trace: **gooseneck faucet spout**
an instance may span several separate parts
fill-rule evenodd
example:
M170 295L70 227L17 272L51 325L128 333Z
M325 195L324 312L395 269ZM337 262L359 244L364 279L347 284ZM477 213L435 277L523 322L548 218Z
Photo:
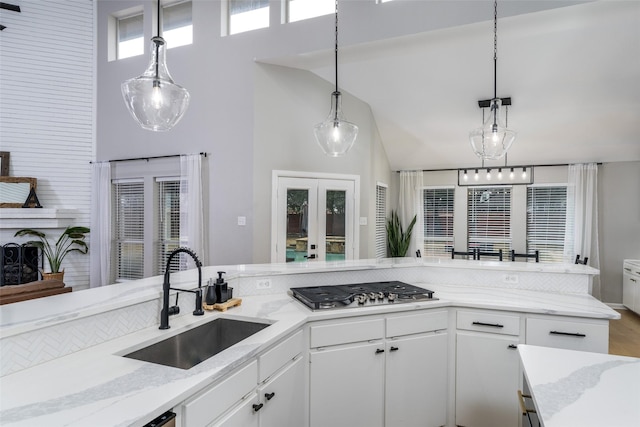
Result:
M161 312L159 329L166 329L170 328L169 321L169 316L175 314L179 313L179 306L175 306L169 307L169 291L172 290L194 293L196 294L194 315L203 315L204 313L202 306L202 291L201 287L202 281L202 273L201 269L202 265L195 252L188 248L184 247L179 247L171 252L168 257L164 274L163 289L163 303ZM180 253L186 253L192 257L198 270L198 289L194 290L171 288L170 283L170 265L173 257Z

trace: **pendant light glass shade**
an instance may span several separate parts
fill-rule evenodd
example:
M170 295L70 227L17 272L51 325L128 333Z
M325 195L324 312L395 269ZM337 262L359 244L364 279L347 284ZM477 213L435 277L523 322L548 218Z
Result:
M189 104L189 92L173 82L166 65L166 43L162 37L156 36L151 39L151 47L152 57L148 67L142 75L125 81L121 86L123 96L128 109L136 121L145 129L155 131L168 131L180 121Z
M327 156L338 157L344 155L350 150L354 143L358 133L358 126L345 120L342 113L341 104L341 93L336 91L331 94L331 109L329 115L325 120L314 127L314 134L317 141L324 152Z
M482 127L472 130L469 135L471 145L476 155L482 159L495 160L502 158L506 154L516 137L516 132L508 129L501 119L501 112L502 102L500 98L491 99L490 112Z

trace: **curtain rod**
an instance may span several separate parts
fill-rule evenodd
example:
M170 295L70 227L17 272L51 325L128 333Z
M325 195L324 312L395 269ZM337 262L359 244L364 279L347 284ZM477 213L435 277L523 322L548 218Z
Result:
M172 155L165 155L159 156L143 157L133 158L117 159L107 160L107 162L111 163L115 162L134 161L143 160L147 161L156 159L167 158L179 157L182 155L180 154L176 154ZM206 157L207 157L207 153L205 152L200 152L199 155ZM95 163L92 161L90 161L90 163Z
M424 172L452 171L466 170L483 169L507 169L511 168L534 167L546 167L565 166L569 166L572 164L564 163L557 164L546 164L534 165L536 164L523 165L485 166L478 166L466 167L454 168L432 169L424 169L420 171ZM603 163L598 161L596 164L600 167ZM404 170L397 170L396 173L402 172ZM412 169L407 171L413 171Z

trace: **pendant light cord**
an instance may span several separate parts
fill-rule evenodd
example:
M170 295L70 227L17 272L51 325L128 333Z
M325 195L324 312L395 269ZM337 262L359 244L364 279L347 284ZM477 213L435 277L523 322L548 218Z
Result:
M494 99L498 98L497 97L497 0L495 0L494 3L494 59Z
M336 87L335 92L337 93L339 92L338 81L338 0L336 0L335 3L335 53L335 81Z
M159 46L158 42L155 42L156 57L155 70L155 75L156 79L158 78L159 70L159 63L158 59L159 51ZM157 37L160 37L160 15L161 11L160 4L160 0L157 0Z

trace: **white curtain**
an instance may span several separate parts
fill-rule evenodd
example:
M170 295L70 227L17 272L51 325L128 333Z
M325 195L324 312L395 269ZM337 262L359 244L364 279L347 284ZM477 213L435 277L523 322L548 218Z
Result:
M580 255L581 259L588 257L588 265L598 269L600 264L599 254L598 235L597 164L577 164L569 165L568 171L567 204L567 209L569 213L573 211L574 215L567 215L567 223L565 237L565 252L569 262L575 262L576 255ZM601 299L600 279L597 275L593 280L592 295L597 298Z
M92 164L92 188L90 238L90 288L107 285L111 283L111 165L109 162L96 162Z
M204 225L204 217L202 179L202 163L200 154L180 155L181 182L180 191L180 245L188 247L194 251L200 260L205 264L207 257L206 246L204 239L205 232ZM190 268L194 267L190 258L187 256Z
M398 210L398 215L403 229L406 230L415 214L416 222L412 232L410 248L407 254L409 256L414 256L417 250L423 252L424 240L424 225L422 203L423 171L400 171L400 184Z

